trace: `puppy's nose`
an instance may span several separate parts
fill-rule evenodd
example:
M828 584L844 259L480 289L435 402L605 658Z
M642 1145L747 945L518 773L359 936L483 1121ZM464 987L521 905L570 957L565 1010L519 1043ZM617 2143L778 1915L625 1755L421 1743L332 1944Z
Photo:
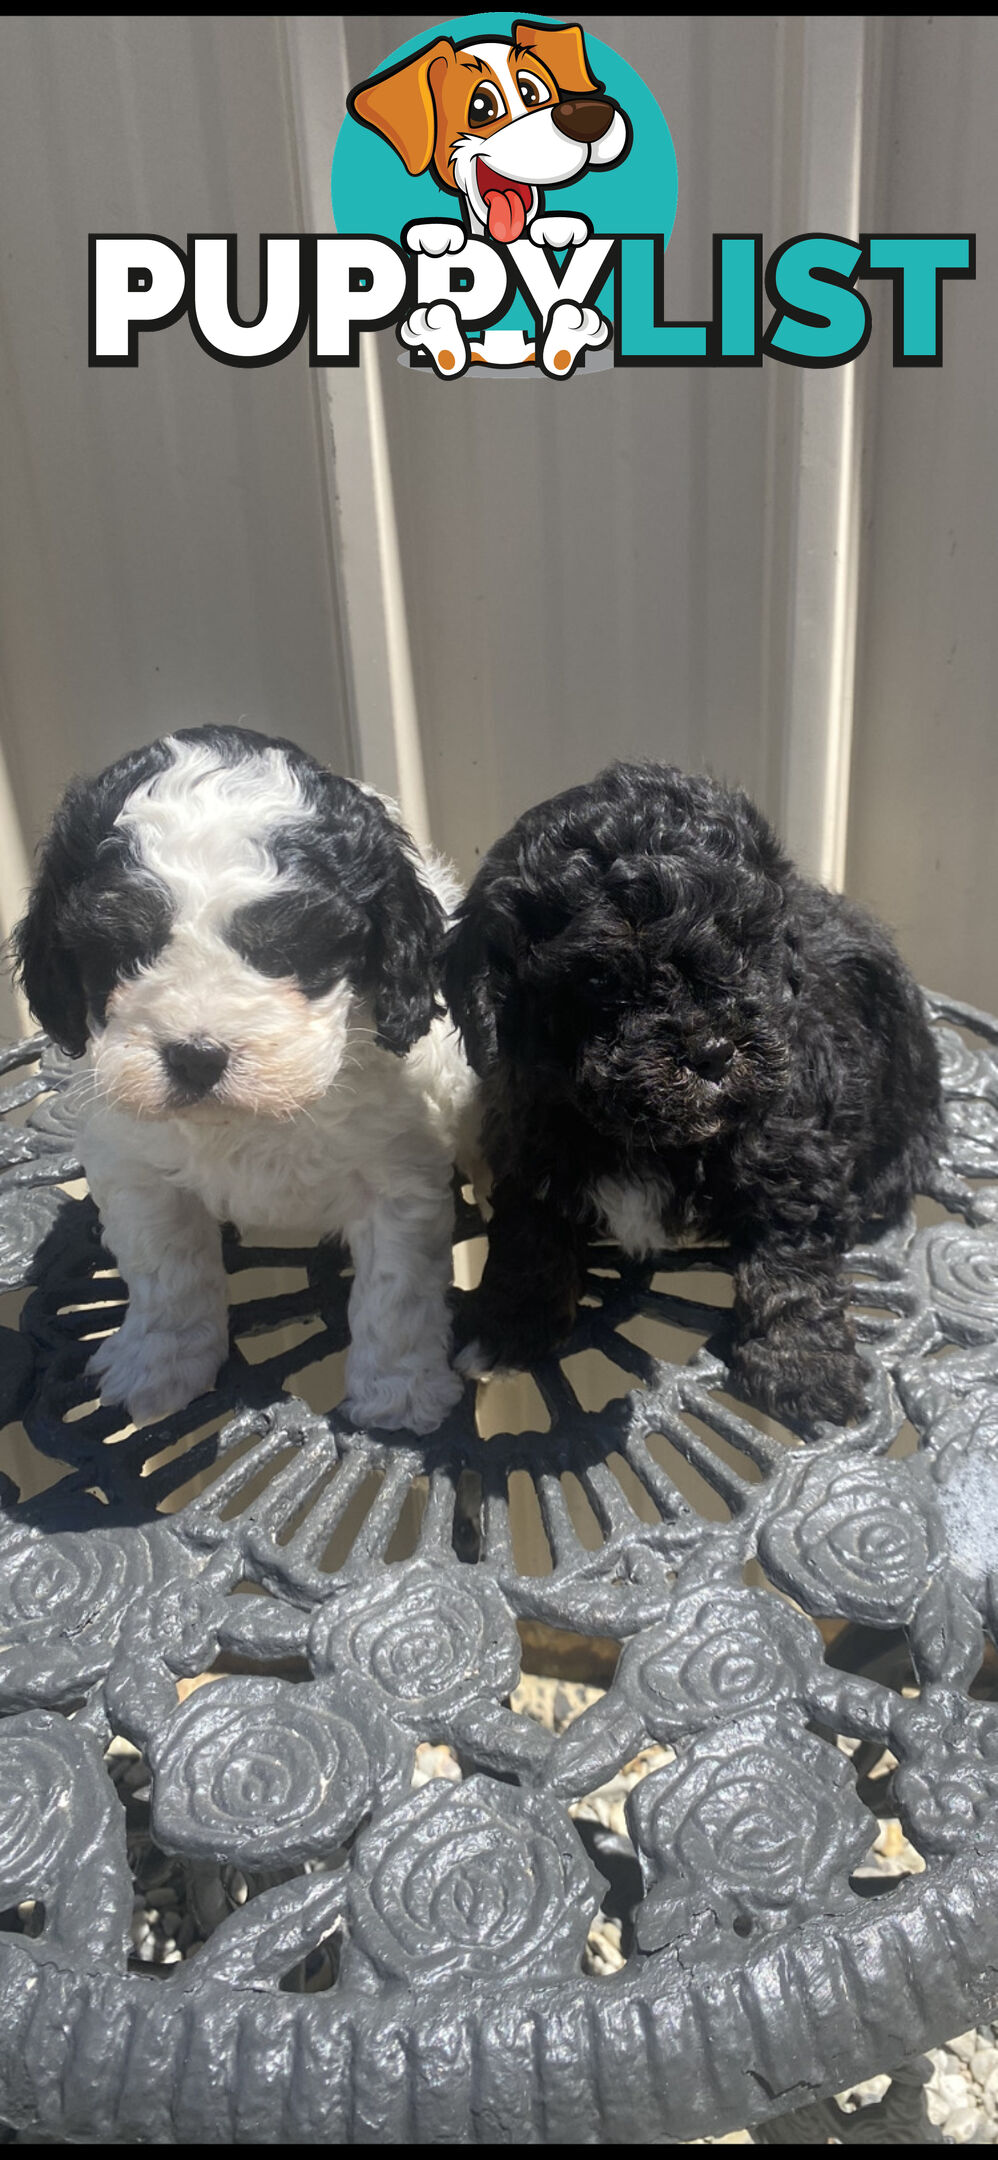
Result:
M614 115L614 106L606 100L593 98L572 98L563 100L552 108L552 118L559 131L573 141L590 142L600 139L610 128Z
M204 1096L213 1088L224 1072L229 1059L229 1051L223 1046L204 1038L167 1043L161 1052L163 1062L172 1079L195 1097Z

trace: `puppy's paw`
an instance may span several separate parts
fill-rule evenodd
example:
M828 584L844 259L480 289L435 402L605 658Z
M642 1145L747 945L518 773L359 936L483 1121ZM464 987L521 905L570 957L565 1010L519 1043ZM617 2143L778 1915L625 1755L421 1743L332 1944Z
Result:
M538 246L549 246L557 251L582 245L592 237L593 226L584 216L569 214L543 214L536 217L528 228L528 238Z
M598 310L570 301L561 301L554 307L545 331L540 357L543 372L557 379L566 379L573 373L585 351L599 349L607 343L611 334L611 325Z
M809 1434L826 1424L841 1426L863 1419L869 1411L868 1392L871 1375L868 1364L851 1346L800 1352L799 1345L792 1356L763 1338L739 1345L732 1356L732 1371L749 1397L760 1408Z
M482 1288L454 1296L454 1337L457 1350L453 1365L469 1378L485 1378L492 1374L526 1371L556 1350L570 1335L575 1313L574 1298L555 1309L539 1303L514 1310L497 1307Z
M126 1407L130 1420L137 1426L153 1423L179 1410L212 1387L228 1352L228 1337L211 1322L196 1322L185 1328L149 1330L127 1316L121 1328L101 1345L88 1362L87 1375L98 1383L103 1404Z
M425 348L438 375L445 379L451 379L463 374L468 364L468 346L456 310L450 302L439 299L428 306L417 307L400 326L399 337L410 348Z
M464 1346L454 1358L454 1369L466 1378L474 1380L485 1380L511 1368L507 1362L504 1366L497 1349L487 1347L485 1343L476 1338Z
M351 1381L342 1408L359 1428L402 1429L421 1435L433 1432L464 1395L464 1385L458 1373L445 1366L411 1374L384 1375L369 1381Z

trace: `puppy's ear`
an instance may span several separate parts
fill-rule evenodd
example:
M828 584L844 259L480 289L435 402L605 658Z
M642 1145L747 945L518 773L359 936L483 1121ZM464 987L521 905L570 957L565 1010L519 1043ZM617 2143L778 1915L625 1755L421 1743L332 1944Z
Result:
M79 1057L85 1052L88 1038L85 997L78 964L63 935L61 923L66 901L80 871L82 843L91 823L86 804L87 791L78 783L67 795L40 850L37 872L25 915L14 929L10 940L15 979L23 989L32 1011L49 1038L70 1056Z
M402 160L411 176L426 172L433 158L437 128L434 94L456 55L451 39L438 38L435 43L388 73L368 80L349 93L347 100L348 112L361 123L384 137Z
M494 993L494 970L485 939L482 912L472 892L463 904L445 946L442 967L442 985L447 1004L461 1034L470 1064L481 1078L496 1064L498 1052L496 1011Z
M168 765L171 754L166 743L157 742L124 756L95 779L76 779L70 784L38 853L36 874L25 915L13 931L10 942L16 980L21 984L31 1009L50 1038L71 1057L82 1056L88 1041L87 1004L76 948L81 927L79 912L81 897L92 884L98 858L108 861L115 821L133 789ZM66 930L76 911L72 944ZM115 835L123 852L125 842Z
M372 996L378 1043L401 1057L426 1033L439 1010L435 989L441 948L446 930L446 917L439 901L420 876L400 839L396 838L391 865L370 908L374 936Z
M513 31L514 44L536 54L549 71L562 92L570 97L603 90L604 85L593 77L589 69L582 29L576 24L553 28L538 23L516 22Z

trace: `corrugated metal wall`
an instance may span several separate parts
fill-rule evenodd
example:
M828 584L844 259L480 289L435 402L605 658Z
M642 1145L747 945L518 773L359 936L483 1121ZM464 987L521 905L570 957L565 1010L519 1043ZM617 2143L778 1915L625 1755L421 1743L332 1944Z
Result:
M0 739L9 781L8 813L32 848L65 781L178 724L238 719L292 734L333 761L348 760L344 659L338 625L319 394L302 352L275 369L236 371L211 363L187 332L150 341L136 371L87 369L87 236L90 231L159 231L183 241L189 230L234 231L245 237L248 276L256 278L257 234L303 226L283 35L277 17L43 16L0 20L0 472Z
M6 17L0 25L0 195L4 232L0 356L0 818L6 830L0 904L11 914L30 850L66 777L183 720L244 716L402 787L414 814L465 866L523 804L630 750L709 766L748 785L815 867L837 868L893 921L922 971L984 1001L998 999L992 944L998 739L992 716L996 528L993 393L998 307L987 241L997 221L998 29L993 18L584 16L585 29L616 44L659 96L676 140L681 199L667 262L668 297L678 317L709 307L711 232L758 227L772 244L806 225L978 228L981 278L949 292L943 372L893 371L882 287L871 346L853 370L603 372L566 390L540 381L446 385L399 367L390 337L358 377L311 377L301 351L271 370L231 371L209 362L182 325L146 343L136 372L85 368L86 234L93 229L232 230L244 237L250 286L258 231L328 226L328 167L346 87L435 17ZM841 559L861 605L856 663Z
M860 549L861 605L847 877L848 888L889 919L920 978L994 1010L998 1001L998 280L998 20L993 16L891 19L879 122L878 208L883 230L978 231L978 276L974 286L951 287L946 304L943 369L892 371L887 336L881 337L867 384L875 419Z

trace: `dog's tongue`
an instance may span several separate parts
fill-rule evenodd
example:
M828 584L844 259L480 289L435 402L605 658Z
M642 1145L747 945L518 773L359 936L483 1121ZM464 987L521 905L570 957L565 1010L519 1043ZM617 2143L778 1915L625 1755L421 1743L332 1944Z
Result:
M517 240L524 230L532 197L530 188L526 183L514 181L494 170L483 157L478 159L477 178L480 193L486 208L488 231L493 241L506 245Z
M497 189L489 192L484 198L487 206L489 235L496 242L506 244L516 241L524 230L525 222L525 210L521 194L511 187L505 194Z

